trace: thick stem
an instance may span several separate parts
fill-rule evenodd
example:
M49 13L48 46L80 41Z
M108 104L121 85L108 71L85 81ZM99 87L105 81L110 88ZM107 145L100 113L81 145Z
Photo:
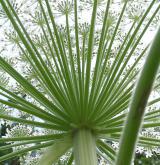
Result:
M151 91L156 74L160 63L160 45L159 47L160 39L160 27L151 46L151 47L142 70L140 76L133 94L130 106L129 114L128 114L123 132L121 139L120 147L117 158L116 165L130 165L132 160L136 145L138 138L138 134L142 124L146 105L148 100L149 95Z
M90 130L84 129L82 129L78 131L74 136L74 153L76 165L97 165L97 160L96 149L96 145L95 138Z

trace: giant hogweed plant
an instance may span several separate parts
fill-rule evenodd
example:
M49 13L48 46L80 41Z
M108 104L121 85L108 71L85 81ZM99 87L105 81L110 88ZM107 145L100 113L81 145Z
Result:
M11 33L5 33L8 40L20 51L18 59L24 68L23 72L17 68L13 61L6 59L2 54L0 58L0 64L2 75L7 74L16 81L17 90L7 86L8 79L3 77L0 89L1 96L0 101L3 108L11 109L12 113L1 113L0 117L6 121L12 121L16 123L20 123L23 125L17 125L10 132L11 136L1 138L0 141L7 145L0 147L0 150L6 150L12 148L18 148L10 153L0 157L0 162L19 156L24 156L27 152L31 152L42 149L37 165L50 165L56 163L64 155L69 151L69 155L66 164L89 165L96 165L99 156L111 164L124 165L131 164L136 146L154 148L159 147L160 139L156 137L149 137L144 134L145 130L158 127L160 123L158 120L159 114L158 106L150 112L149 107L157 104L160 100L159 96L155 99L147 101L152 89L154 91L158 89L159 85L158 81L153 85L154 78L159 79L159 74L156 78L156 74L160 61L160 30L159 28L151 44L147 44L143 49L138 48L142 38L147 30L157 17L160 7L156 0L150 2L146 2L148 6L143 12L139 7L129 10L127 10L133 2L126 0L120 3L121 11L115 16L111 9L113 3L111 0L105 1L100 1L96 0L92 1L60 1L53 5L49 0L38 0L33 3L37 5L35 13L29 13L27 22L34 24L31 33L10 0L0 0L3 13L9 20L14 29ZM91 14L90 23L82 23L80 18L83 7L92 10ZM129 26L129 30L121 30L121 24L124 23L128 27L128 22L123 21L127 11L130 19ZM117 154L112 146L112 142L120 142L119 150ZM61 27L58 23L59 12L63 15L64 23ZM145 57L145 62L138 78L137 76L140 70L140 63ZM38 128L42 134L35 135L32 131ZM18 113L22 113L24 117L17 117ZM17 93L24 93L22 97ZM29 124L32 129L28 130ZM85 7L80 5L85 3ZM118 40L118 46L115 46Z

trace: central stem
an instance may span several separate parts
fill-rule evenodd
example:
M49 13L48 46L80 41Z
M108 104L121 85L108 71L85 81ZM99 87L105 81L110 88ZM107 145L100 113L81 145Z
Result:
M95 138L90 130L84 129L82 129L78 131L74 136L74 151L75 161L76 165L97 165L97 160L96 149L96 145Z

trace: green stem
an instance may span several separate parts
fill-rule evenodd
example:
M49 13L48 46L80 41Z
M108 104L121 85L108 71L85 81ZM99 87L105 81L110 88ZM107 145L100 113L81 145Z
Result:
M84 129L82 129L77 132L76 133L74 137L74 154L76 165L97 165L96 147L96 145L95 138L90 130Z
M160 27L150 49L149 53L141 73L135 89L133 95L131 102L130 107L129 113L126 121L124 130L123 131L123 135L121 139L120 147L119 152L117 158L116 165L130 165L133 157L133 155L136 145L138 138L138 134L142 124L145 109L148 99L149 95L151 91L156 74L157 71L160 63L160 49L159 45L160 41Z

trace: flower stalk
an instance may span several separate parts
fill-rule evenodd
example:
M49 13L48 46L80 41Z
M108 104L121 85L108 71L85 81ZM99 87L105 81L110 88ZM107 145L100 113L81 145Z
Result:
M84 129L82 129L77 132L76 133L74 136L74 153L75 161L76 165L97 165L96 147L95 137L94 136L90 130Z
M156 75L160 62L160 45L159 47L160 39L160 27L154 39L146 60L144 66L142 70L135 89L132 98L129 112L122 135L120 147L116 163L116 165L130 165L132 160L136 145L138 138L138 134L142 125L145 109L153 84Z

